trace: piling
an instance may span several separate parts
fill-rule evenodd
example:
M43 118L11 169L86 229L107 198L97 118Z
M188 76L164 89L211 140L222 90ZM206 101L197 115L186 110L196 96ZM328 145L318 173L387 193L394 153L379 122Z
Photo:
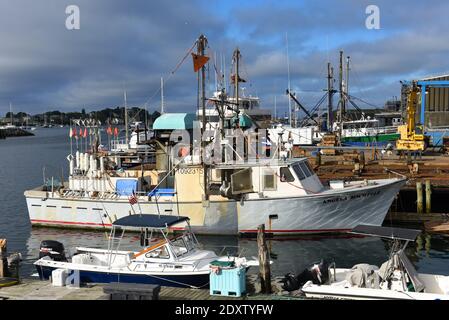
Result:
M426 180L425 182L425 186L426 202L426 213L431 213L431 192L432 194L431 184L430 180Z
M320 166L321 164L321 155L320 151L317 151L315 161L316 166Z
M7 243L6 239L0 239L0 278L5 277L8 275L8 269L7 271L8 266L7 259Z
M261 283L261 293L267 294L271 294L271 276L269 254L265 237L265 225L263 224L258 227L257 241L258 245L259 271L259 275Z
M423 213L423 198L422 187L422 183L421 181L417 181L416 184L417 202L417 213L419 214Z

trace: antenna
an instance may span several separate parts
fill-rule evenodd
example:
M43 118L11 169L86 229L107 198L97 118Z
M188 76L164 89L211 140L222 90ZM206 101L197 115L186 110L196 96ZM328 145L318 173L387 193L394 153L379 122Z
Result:
M164 112L164 84L163 77L161 77L161 114L165 113Z
M277 116L277 97L275 94L274 99L274 118L276 122Z

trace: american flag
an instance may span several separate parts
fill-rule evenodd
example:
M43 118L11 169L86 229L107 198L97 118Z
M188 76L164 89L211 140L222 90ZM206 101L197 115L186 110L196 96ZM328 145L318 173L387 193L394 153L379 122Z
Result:
M129 198L129 203L132 205L136 204L138 201L137 202L137 198L134 193L134 191L131 196Z

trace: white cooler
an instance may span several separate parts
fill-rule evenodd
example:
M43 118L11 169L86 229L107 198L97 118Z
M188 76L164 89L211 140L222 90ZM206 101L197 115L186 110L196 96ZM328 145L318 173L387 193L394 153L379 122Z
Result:
M52 285L62 287L66 285L66 281L68 274L68 270L66 269L56 269L52 271L52 277L51 275L52 281Z

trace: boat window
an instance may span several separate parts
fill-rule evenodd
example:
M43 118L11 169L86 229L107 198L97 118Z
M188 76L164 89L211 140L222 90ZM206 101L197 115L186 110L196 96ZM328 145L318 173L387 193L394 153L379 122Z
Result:
M306 162L303 162L299 163L299 164L306 177L311 177L309 176L313 175L313 172L311 172L305 163Z
M306 177L302 170L299 166L298 164L294 164L296 165L292 166L296 174L300 181L301 180L302 180L306 178Z
M280 181L283 182L293 182L295 179L292 173L291 172L289 167L281 167L280 170Z
M183 237L181 236L175 239L170 241L170 243L172 247L174 253L177 257L181 256L189 251L188 247L185 242Z
M308 161L304 161L305 164L312 174L313 176L315 173L313 169Z
M170 257L170 256L166 246L164 245L162 246L157 248L145 254L145 257L148 258L152 258L169 259Z
M263 190L271 191L276 190L276 181L274 172L270 169L265 169L263 172Z

